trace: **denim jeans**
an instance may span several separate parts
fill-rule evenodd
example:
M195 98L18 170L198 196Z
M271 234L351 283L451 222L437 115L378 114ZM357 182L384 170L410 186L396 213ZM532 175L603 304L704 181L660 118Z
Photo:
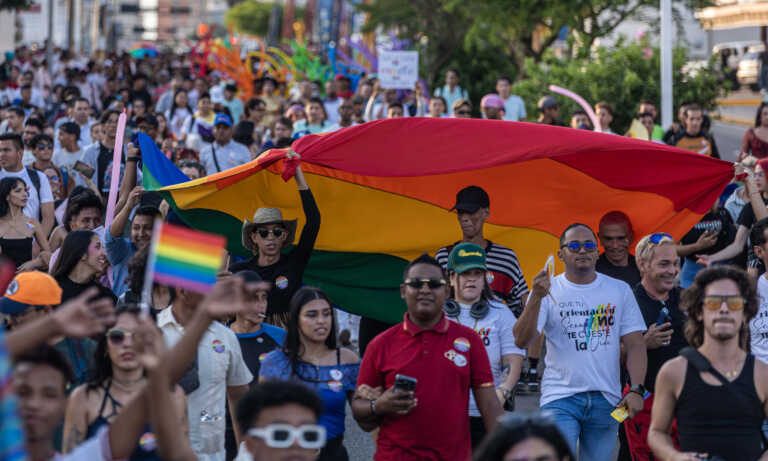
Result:
M552 417L574 454L578 453L578 460L601 461L611 460L616 444L619 424L610 414L614 407L603 396L599 390L579 393L547 403L541 409Z
M693 284L694 279L698 272L705 267L694 262L687 258L684 258L680 278L680 288L686 288Z

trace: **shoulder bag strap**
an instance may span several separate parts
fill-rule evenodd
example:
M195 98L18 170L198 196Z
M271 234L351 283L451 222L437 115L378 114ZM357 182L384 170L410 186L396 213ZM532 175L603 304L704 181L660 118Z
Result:
M212 150L212 156L218 173L222 171L219 164L217 157L215 148L213 143L211 144Z

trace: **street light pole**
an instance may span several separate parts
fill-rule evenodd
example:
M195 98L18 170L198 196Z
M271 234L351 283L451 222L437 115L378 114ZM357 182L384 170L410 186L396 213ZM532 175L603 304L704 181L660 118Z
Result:
M660 45L661 55L661 120L662 126L665 130L672 124L673 118L673 94L672 61L673 46L672 39L672 21L671 0L661 0L661 41Z
M53 29L54 1L52 0L48 0L47 4L48 14L47 34L48 38L46 48L46 58L47 70L49 75L53 80Z

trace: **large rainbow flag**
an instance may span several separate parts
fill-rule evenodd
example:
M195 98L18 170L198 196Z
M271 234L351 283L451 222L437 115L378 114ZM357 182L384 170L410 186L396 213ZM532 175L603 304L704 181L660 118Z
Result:
M301 155L302 168L322 214L321 228L304 282L326 289L333 301L349 311L392 322L400 321L404 307L398 289L406 262L424 252L434 253L439 247L456 242L461 236L456 214L450 211L457 191L468 185L481 185L491 196L490 216L485 228L485 237L515 250L528 280L543 268L549 254L557 253L559 235L568 224L579 221L595 227L603 213L620 209L631 217L637 238L655 231L666 231L680 239L710 208L733 175L732 164L660 144L612 135L537 124L480 120L402 118L367 123L324 135L308 135L294 142L293 149ZM145 181L158 187L180 217L192 227L225 235L231 252L246 254L239 241L242 219L250 219L257 207L280 207L287 219L298 218L303 226L303 213L295 183L280 176L291 167L284 162L285 149L273 149L244 165L200 179L175 185L145 157Z

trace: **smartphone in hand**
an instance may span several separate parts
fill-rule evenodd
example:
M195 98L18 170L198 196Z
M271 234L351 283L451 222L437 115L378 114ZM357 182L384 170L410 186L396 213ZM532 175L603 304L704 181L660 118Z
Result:
M90 179L92 178L95 172L94 168L87 164L78 160L73 167L74 170L80 173L84 176Z

